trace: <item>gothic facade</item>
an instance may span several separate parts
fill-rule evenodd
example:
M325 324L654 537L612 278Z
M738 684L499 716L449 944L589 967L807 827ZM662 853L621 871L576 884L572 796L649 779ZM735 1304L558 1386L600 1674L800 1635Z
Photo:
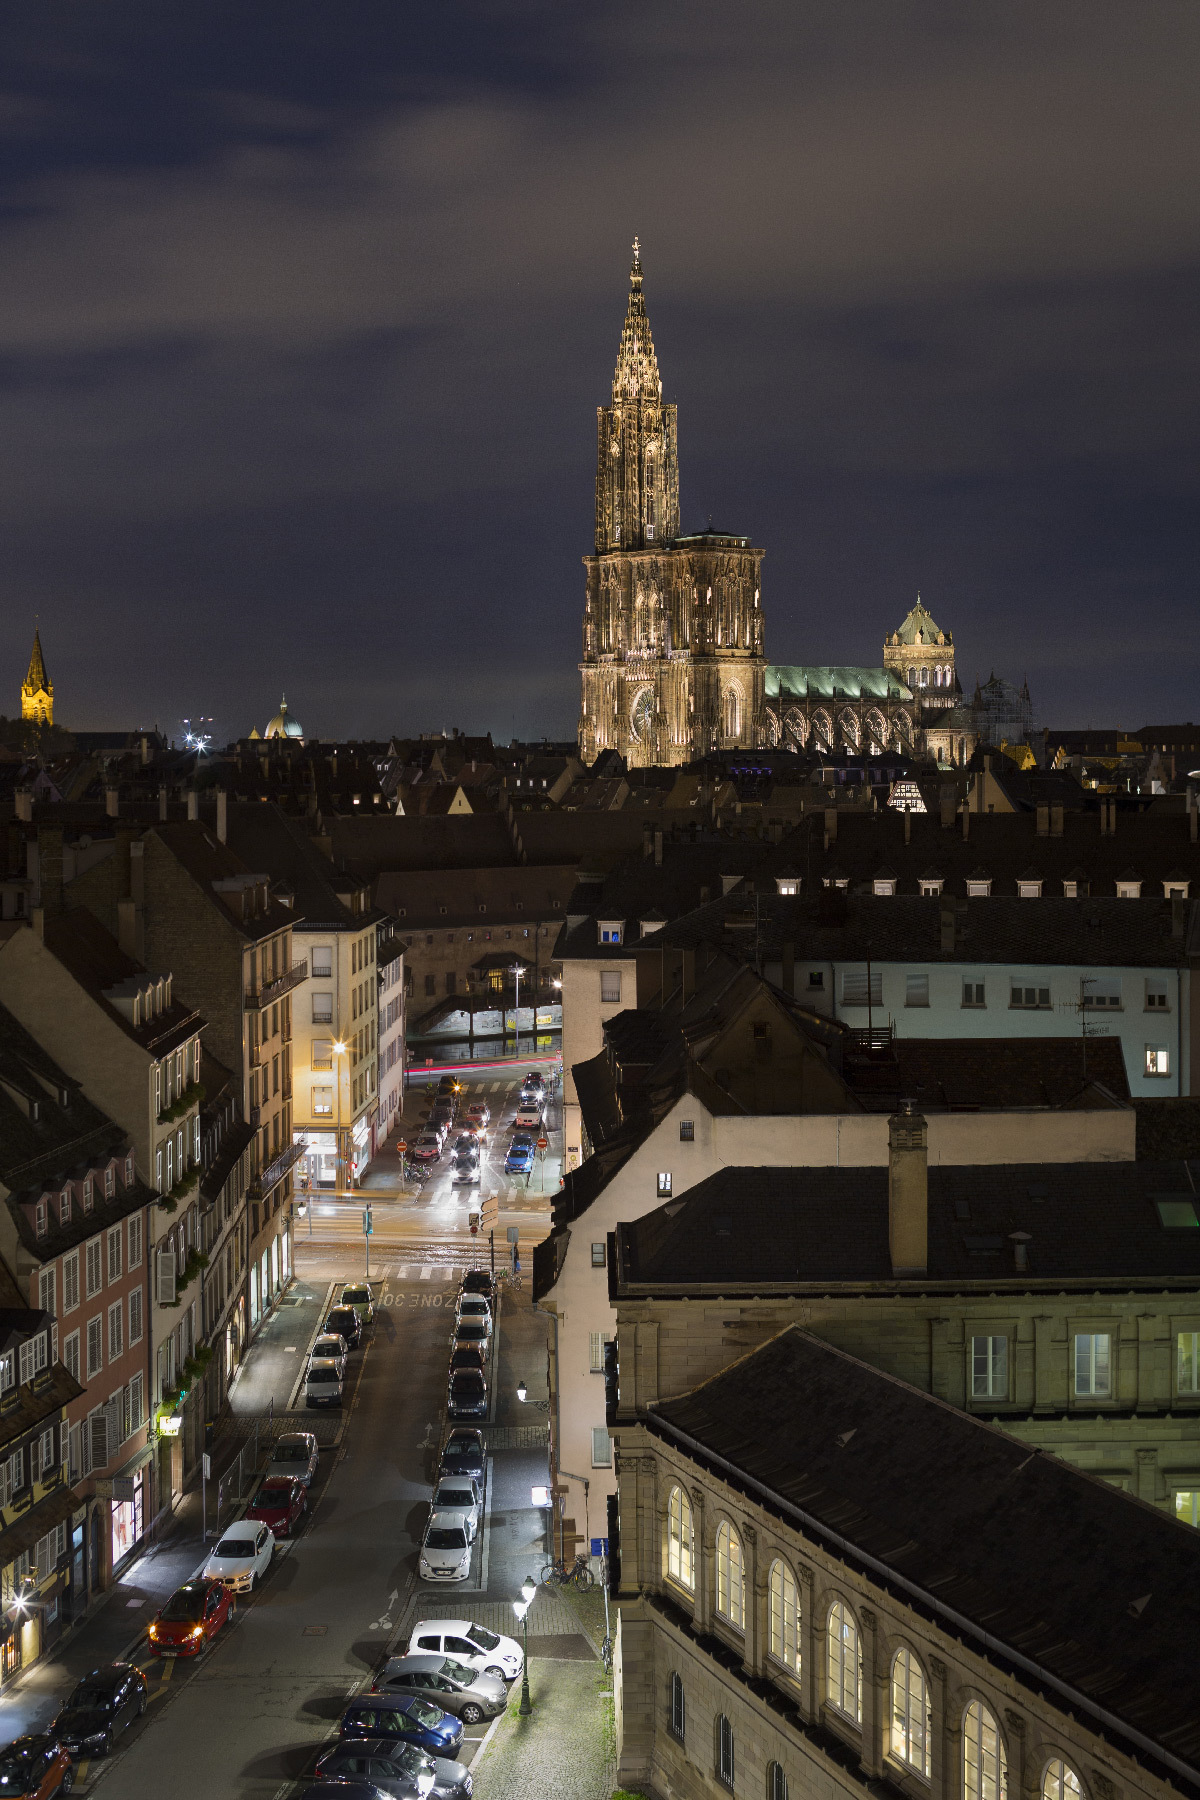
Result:
M51 726L53 722L53 685L48 676L44 661L39 632L35 626L35 634L29 668L21 689L21 715L23 720L42 726Z
M761 551L743 537L712 531L680 537L676 407L665 402L645 305L639 250L635 239L628 305L613 381L611 406L597 408L595 553L587 557L579 742L581 758L590 765L603 750L616 749L631 767L684 765L714 750L756 747L765 741L764 683L766 670L760 588Z

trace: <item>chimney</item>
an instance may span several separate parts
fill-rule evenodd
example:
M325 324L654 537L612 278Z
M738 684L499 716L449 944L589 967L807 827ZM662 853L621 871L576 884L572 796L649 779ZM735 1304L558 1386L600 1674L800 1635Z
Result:
M911 1101L906 1101L902 1111L889 1118L888 1208L891 1263L894 1276L925 1273L928 1265L928 1207L927 1120L915 1111Z
M661 866L663 859L663 832L661 827L654 827L654 861L656 866Z
M143 734L140 741L140 745L141 763L143 767L148 766L151 760L151 752L150 741L148 735Z
M119 947L124 954L132 959L136 959L136 906L132 898L125 898L117 900L117 936Z
M33 794L29 788L20 788L15 791L14 800L16 820L23 822L32 822Z
M1177 889L1173 889L1171 893L1171 922L1172 938L1181 940L1185 934L1186 912L1186 901L1183 893Z
M186 793L187 807L187 820L192 821L198 820L198 795L196 790L190 788Z
M145 906L145 865L144 856L145 842L144 838L136 838L129 845L130 870L129 883L131 895L138 909Z
M643 856L648 859L651 855L653 850L653 831L651 825L647 823L643 828Z
M906 806L904 812L904 840L907 847L911 842L911 830L912 816L911 809Z
M824 848L826 853L837 838L838 822L837 808L826 808L824 812Z
M940 911L940 950L944 953L953 953L956 943L956 915L953 903L943 902Z
M166 822L168 817L168 789L164 784L159 787L158 806L158 816L160 822Z
M1064 807L1062 803L1052 803L1050 809L1050 836L1062 838L1064 831Z
M1028 1270L1028 1245L1031 1240L1031 1234L1023 1231L1015 1231L1008 1234L1013 1245L1014 1267L1016 1272L1023 1273Z
M110 786L105 788L105 809L107 817L114 818L119 817L119 789Z
M219 842L223 843L227 842L227 791L223 788L216 791L216 835Z
M957 794L955 788L949 784L943 784L939 791L939 812L940 824L943 829L952 829L957 811Z
M1038 803L1036 809L1036 836L1045 837L1050 835L1050 809L1048 803Z

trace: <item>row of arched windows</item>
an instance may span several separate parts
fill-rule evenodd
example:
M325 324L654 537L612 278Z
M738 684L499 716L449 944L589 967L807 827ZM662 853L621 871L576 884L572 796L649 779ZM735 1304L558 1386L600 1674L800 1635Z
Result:
M909 1646L900 1646L891 1665L887 1755L927 1781L932 1769L932 1714L929 1685L919 1657ZM861 1641L855 1613L840 1597L830 1604L826 1618L825 1701L857 1726L862 1724L863 1675ZM963 1800L1008 1800L1006 1752L996 1716L977 1699L966 1706L962 1722ZM794 1572L782 1557L770 1563L767 1585L767 1654L798 1679L802 1668L801 1594ZM745 1631L745 1567L741 1540L735 1526L722 1519L716 1540L714 1604L719 1617L738 1630ZM695 1550L691 1503L684 1488L675 1485L668 1498L665 1564L666 1577L689 1592L695 1593ZM1041 1800L1083 1800L1078 1774L1060 1758L1045 1765ZM732 1788L734 1759L732 1729L723 1714L716 1723L716 1769L719 1779ZM685 1736L685 1704L681 1677L671 1674L669 1729L682 1742ZM787 1800L787 1781L781 1766L774 1762L768 1771L767 1800Z

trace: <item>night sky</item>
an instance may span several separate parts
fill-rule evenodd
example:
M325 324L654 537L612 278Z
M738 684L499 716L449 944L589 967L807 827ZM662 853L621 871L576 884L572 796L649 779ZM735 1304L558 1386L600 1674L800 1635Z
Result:
M1028 675L1039 723L1074 725L1197 719L1198 371L1200 360L1200 9L1194 1L712 1L429 3L16 3L0 22L0 711L13 712L37 612L61 722L91 728L214 715L221 740L265 725L283 691L309 733L350 737L460 726L502 736L574 735L584 555L592 548L595 408L608 400L636 231L666 397L679 403L682 524L746 532L767 549L762 592L772 661L872 662L918 593L956 640L961 678Z

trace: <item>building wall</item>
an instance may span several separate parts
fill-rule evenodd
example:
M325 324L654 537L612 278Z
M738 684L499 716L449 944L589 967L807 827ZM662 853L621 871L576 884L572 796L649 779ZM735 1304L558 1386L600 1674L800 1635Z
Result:
M966 1635L954 1634L831 1550L635 1425L620 1428L621 1590L614 1675L620 1784L660 1795L718 1796L730 1791L716 1774L717 1721L722 1714L732 1726L735 1794L770 1797L768 1770L777 1761L795 1800L841 1800L884 1791L956 1800L963 1794L963 1721L968 1705L980 1702L990 1713L1004 1745L1010 1796L1042 1796L1044 1772L1053 1760L1066 1761L1087 1797L1167 1800L1178 1788L1152 1774L1089 1726L1086 1713L1054 1705L1049 1691L980 1652ZM903 1763L892 1735L891 1678L894 1657L904 1648L917 1658L930 1706L929 1774ZM845 1712L835 1704L829 1673L829 1615L835 1601L850 1610L863 1660L858 1707ZM792 1573L800 1603L799 1670L770 1654L769 1571L778 1560ZM721 1617L715 1601L715 1544L722 1522L737 1531L745 1563L745 1607L741 1628ZM664 1565L668 1498L677 1485L690 1496L697 1557L693 1590L667 1576ZM682 1740L670 1730L671 1675L681 1677L685 1713Z
M351 928L299 926L296 933L297 950L307 958L309 975L294 997L294 1134L334 1134L340 1141L340 1180L347 1180L356 1151L365 1165L373 1150L372 1126L378 1111L378 994L376 950L377 923ZM341 1054L331 1048L336 1042L346 1045Z
M446 996L483 996L488 990L477 978L475 966L483 957L501 954L531 965L531 980L538 994L545 998L559 969L551 956L562 920L531 920L492 920L486 926L420 927L405 919L403 939L412 1017L417 1019ZM522 982L523 997L531 990Z
M573 1065L592 1059L604 1047L603 1028L605 1021L623 1009L636 1004L637 959L608 957L594 962L571 957L562 964L562 1016L564 1169L577 1167L583 1156L580 1112L573 1076ZM609 1002L602 999L602 974L620 976L620 998Z
M393 940L393 950L379 965L380 978L377 998L378 1020L378 1117L376 1136L377 1145L388 1137L402 1112L406 1063L406 1030L407 1020L405 956L403 951L395 948Z

